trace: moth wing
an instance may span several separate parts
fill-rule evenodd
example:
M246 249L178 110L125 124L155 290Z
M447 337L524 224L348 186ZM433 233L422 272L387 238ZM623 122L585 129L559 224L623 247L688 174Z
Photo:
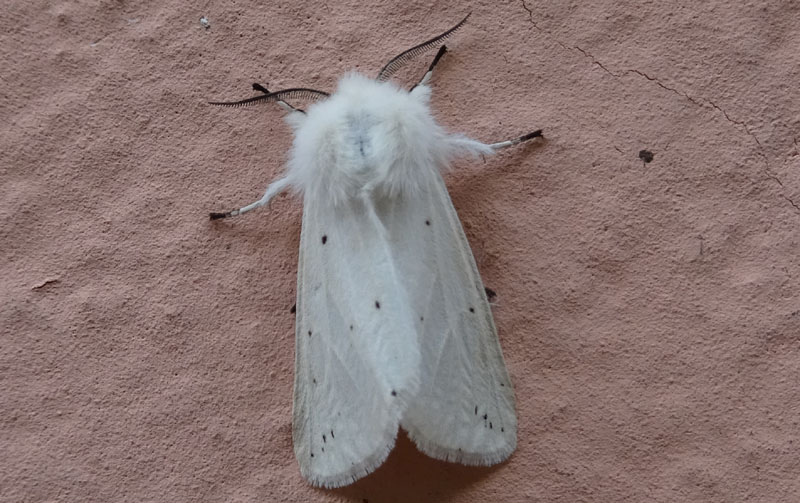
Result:
M409 294L418 329L422 362L420 390L403 417L402 425L419 449L434 458L471 465L490 465L505 460L516 447L516 419L513 392L485 291L467 240L444 183L438 172L431 171L429 183L414 197L386 200L379 208L379 213L387 228L398 269L403 272L401 278Z
M398 283L385 234L370 216L368 208L361 201L350 201L336 208L305 197L298 270L296 325L296 352L293 421L293 442L302 475L316 486L337 487L348 484L374 470L384 461L394 444L401 417L419 382L419 352L416 333L405 292Z

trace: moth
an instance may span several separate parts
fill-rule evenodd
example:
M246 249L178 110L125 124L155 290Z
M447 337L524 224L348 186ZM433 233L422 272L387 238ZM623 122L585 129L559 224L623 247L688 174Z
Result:
M285 174L270 184L259 201L225 213L210 213L214 220L243 214L265 205L279 193L290 189L304 198L299 256L296 307L296 350L293 413L293 444L302 475L314 486L335 487L346 485L372 472L388 457L401 426L421 451L437 459L472 465L493 465L506 459L516 448L515 399L484 288L466 237L441 176L455 156L483 155L542 136L541 129L500 143L486 144L459 134L448 133L434 120L429 105L431 90L428 84L447 47L442 43L465 25L469 15L449 30L392 58L373 79L355 72L342 76L333 94L309 88L293 88L272 92L258 84L252 85L259 95L239 101L211 103L234 108L274 102L285 109L294 137ZM419 83L406 91L389 79L412 59L440 47ZM288 104L292 100L312 100L306 111Z

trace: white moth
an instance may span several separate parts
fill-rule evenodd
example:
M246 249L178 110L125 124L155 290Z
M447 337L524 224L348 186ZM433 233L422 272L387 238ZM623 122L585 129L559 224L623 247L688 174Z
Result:
M297 287L293 437L295 453L303 476L313 485L328 487L344 486L372 472L387 458L401 426L421 450L434 458L471 465L493 465L506 459L516 447L514 396L483 285L467 241L440 174L455 156L485 154L541 135L540 130L502 143L485 144L460 135L448 134L431 116L429 78L446 48L442 45L427 73L409 92L388 81L393 73L411 59L441 43L465 23L468 17L446 32L391 59L375 80L353 72L342 77L334 94L302 88L272 92L254 83L261 95L241 101L213 104L237 106L276 102L289 111L287 120L295 132L286 175L270 184L260 201L226 213L211 213L212 219L238 215L267 204L274 196L289 188L304 196ZM319 99L304 112L286 103L286 99Z

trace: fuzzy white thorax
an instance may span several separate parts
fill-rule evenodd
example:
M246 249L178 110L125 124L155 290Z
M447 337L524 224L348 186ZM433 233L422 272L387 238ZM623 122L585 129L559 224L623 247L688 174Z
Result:
M312 105L306 113L289 113L287 120L294 130L295 135L288 164L287 180L291 187L318 201L327 201L335 205L360 196L395 197L420 193L420 180L431 180L420 170L443 170L450 159L460 154L493 153L491 146L459 135L450 135L436 123L429 108L430 88L426 85L419 85L409 92L390 82L380 82L356 73L349 73L340 79L336 92L324 101Z

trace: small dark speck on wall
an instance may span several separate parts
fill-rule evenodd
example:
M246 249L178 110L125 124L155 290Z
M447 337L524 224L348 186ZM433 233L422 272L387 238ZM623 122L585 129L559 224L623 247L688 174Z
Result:
M651 151L647 150L641 150L638 155L641 160L645 163L649 163L653 161L654 159L654 155Z

